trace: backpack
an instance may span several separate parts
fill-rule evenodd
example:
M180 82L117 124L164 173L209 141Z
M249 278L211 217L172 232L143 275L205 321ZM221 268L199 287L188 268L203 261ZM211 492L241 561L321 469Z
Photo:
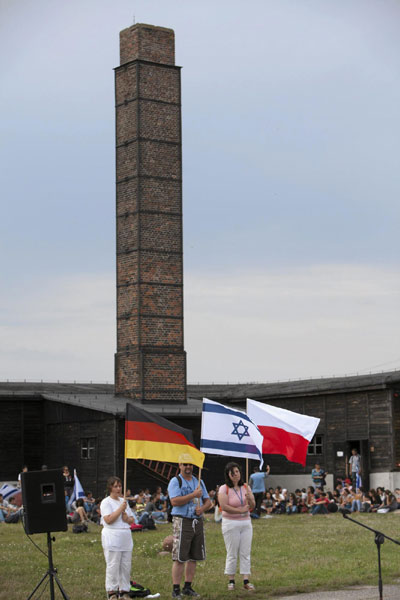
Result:
M136 582L131 581L130 583L130 587L129 596L132 598L139 598L146 597L151 594L151 593L150 589L146 588L145 588Z
M72 533L79 533L88 532L88 527L86 523L78 523L74 525L72 529Z
M140 526L141 524L144 531L144 529L155 530L156 526L154 520L151 516L146 513L141 517L140 522Z
M168 522L172 523L172 509L173 507L170 501L170 499L168 495L167 504L167 518ZM180 475L179 474L175 477L178 481L180 489L182 486L182 480Z

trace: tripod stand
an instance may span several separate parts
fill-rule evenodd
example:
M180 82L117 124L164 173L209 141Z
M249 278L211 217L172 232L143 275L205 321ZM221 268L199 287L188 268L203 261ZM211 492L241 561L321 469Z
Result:
M48 558L49 567L45 574L28 597L27 600L31 600L31 599L35 593L48 577L50 584L50 599L55 600L54 589L54 579L58 587L64 600L69 600L69 599L62 586L58 578L57 573L57 569L53 566L52 551L52 541L55 541L55 538L51 538L51 534L47 531L47 536Z
M342 512L343 517L352 522L371 531L375 536L374 540L377 547L378 557L378 578L379 600L383 600L383 586L381 568L381 546L384 542L385 538L389 540L398 545L400 545L400 541L395 540L391 538L385 534L370 527L348 516L350 512L348 509L340 509L341 514Z

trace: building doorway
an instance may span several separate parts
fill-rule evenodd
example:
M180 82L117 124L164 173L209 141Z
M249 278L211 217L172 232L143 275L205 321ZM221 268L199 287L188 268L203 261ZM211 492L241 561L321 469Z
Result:
M358 453L361 457L361 477L362 483L361 483L363 490L368 491L369 489L370 458L369 453L369 444L368 440L353 440L347 441L346 456L346 462L347 476L351 478L351 469L349 463L350 456L352 455L352 450L356 449Z
M334 487L341 480L351 476L349 461L353 449L354 447L361 456L361 471L362 486L364 490L368 491L369 487L370 460L369 451L369 445L368 440L348 440L341 442L337 442L333 444L334 454L334 458L333 462L334 466Z

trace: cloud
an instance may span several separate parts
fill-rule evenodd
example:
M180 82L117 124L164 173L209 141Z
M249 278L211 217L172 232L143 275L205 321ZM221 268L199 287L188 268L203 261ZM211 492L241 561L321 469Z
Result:
M0 333L2 342L0 349L0 379L20 380L25 379L33 381L42 380L113 382L113 355L115 351L115 276L110 274L98 276L80 274L46 281L34 281L29 287L9 289L7 295L2 294Z
M185 348L187 352L189 382L227 382L266 381L349 374L400 368L400 346L396 332L400 326L400 283L396 269L353 265L321 265L282 269L229 271L222 275L191 271L185 275ZM24 287L8 289L8 294L1 293L0 352L0 379L19 380L80 381L113 382L114 358L116 343L115 322L115 277L111 272L99 276L82 274L44 281L34 280Z
M188 382L267 381L347 374L400 367L400 346L396 332L400 325L399 305L400 295L400 284L397 270L355 265L319 265L292 269L232 272L222 275L187 274L185 286L185 336L188 355Z

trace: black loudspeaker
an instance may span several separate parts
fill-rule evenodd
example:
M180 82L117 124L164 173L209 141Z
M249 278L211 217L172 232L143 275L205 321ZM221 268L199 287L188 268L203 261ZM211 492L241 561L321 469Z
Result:
M55 470L31 471L23 472L21 476L22 492L22 497L24 509L24 517L25 531L29 534L49 532L64 531L68 529L66 514L66 510L64 488L64 481L61 469L53 469Z

